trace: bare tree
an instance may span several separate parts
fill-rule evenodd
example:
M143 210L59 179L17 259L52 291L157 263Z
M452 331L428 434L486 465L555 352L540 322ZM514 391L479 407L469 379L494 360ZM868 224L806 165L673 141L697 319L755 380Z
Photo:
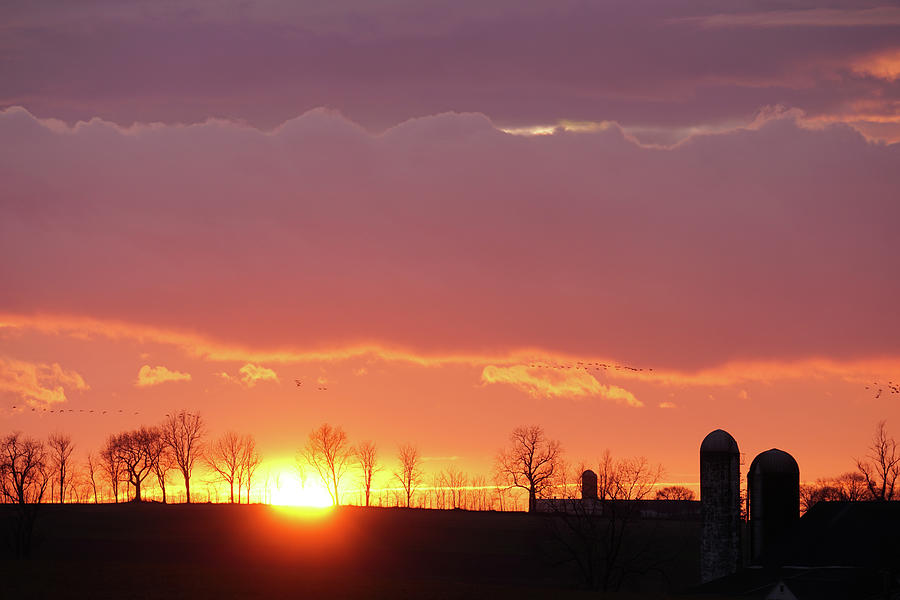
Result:
M143 482L153 471L158 454L160 431L156 428L141 427L140 429L121 433L112 437L111 442L113 452L120 462L122 469L127 481L133 486L135 495L133 499L136 503L142 501L141 487Z
M465 489L468 484L468 476L455 466L451 466L440 474L440 478L441 486L447 489L449 493L449 503L451 508L455 509L464 508L465 500Z
M417 446L410 444L406 444L399 447L400 470L394 473L395 477L400 481L406 496L406 507L412 506L412 498L416 490L420 486L424 475L421 468L421 457Z
M500 452L497 458L496 469L510 487L520 488L527 491L529 500L528 505L529 512L535 512L537 504L537 499L544 496L545 492L552 487L559 468L562 450L559 441L547 439L542 427L535 425L515 428L510 436L510 446Z
M695 499L695 495L694 491L682 486L677 485L664 487L658 490L655 495L655 499L660 500L681 500L692 501Z
M234 486L239 474L242 452L240 435L233 431L228 431L215 441L210 447L205 457L208 466L219 478L230 486L230 503L234 503L235 497ZM240 487L238 493L238 502L240 502Z
M116 450L116 436L114 435L108 438L100 454L101 462L104 472L110 484L115 503L118 503L119 493L119 484L123 478L124 469L123 464Z
M88 472L89 479L92 489L95 504L98 504L98 493L95 473L99 467L97 459L93 454L89 452L87 458L86 464Z
M381 469L378 460L376 443L367 440L360 443L354 450L354 454L360 466L362 473L362 479L364 488L365 506L370 506L370 495L374 474Z
M162 425L162 432L163 438L171 450L175 461L184 478L186 502L191 503L190 479L196 460L203 454L203 443L202 439L205 432L203 421L199 413L189 413L182 409L176 413L167 416Z
M491 509L489 498L489 488L486 477L482 474L474 475L471 481L472 501L472 509L482 511Z
M167 488L166 486L168 473L174 468L175 464L174 454L161 434L154 440L151 449L154 457L153 464L153 472L161 491L161 500L163 504L167 503Z
M800 500L801 510L804 514L817 503L823 501L859 501L869 499L870 494L865 477L860 472L848 472L832 478L820 478L811 484L804 484L800 486Z
M307 463L314 468L328 490L335 506L339 505L340 501L339 492L339 485L348 467L353 454L348 442L346 433L339 427L334 427L326 423L309 433L307 444L303 450L303 455Z
M13 545L16 556L25 557L30 556L32 536L39 507L43 499L47 485L51 479L49 461L44 444L38 440L26 437L19 432L14 432L0 440L0 488L4 502L16 504L13 531Z
M865 478L859 472L846 472L830 480L830 484L837 489L840 501L860 501L865 499L867 492L867 487Z
M658 547L657 540L646 532L640 536L629 535L634 522L639 519L639 504L633 501L645 499L651 492L662 474L662 466L650 464L645 457L614 459L607 449L597 468L598 488L598 500L578 500L570 492L567 499L548 502L550 509L557 517L551 522L563 559L575 563L586 587L607 591L618 591L628 578L644 577L658 567L665 558ZM578 489L573 484L562 488L568 491Z
M50 462L54 470L59 486L59 502L64 504L65 498L67 472L71 463L71 456L74 449L74 445L70 436L57 432L49 434L48 442Z
M615 462L614 472L607 479L611 478L614 483L612 487L613 493L607 492L611 500L643 500L648 496L662 475L662 465L651 465L645 457L622 458Z
M250 497L252 481L260 465L262 460L260 455L256 448L256 443L255 438L249 434L244 436L243 441L243 449L241 455L241 465L244 479L246 483L247 500L247 504L250 504Z
M897 480L900 476L900 450L896 441L888 435L885 428L887 421L882 421L877 424L875 437L865 457L861 459L856 459L856 464L860 473L865 479L867 488L872 499L879 501L890 501L900 496L900 490L896 489Z

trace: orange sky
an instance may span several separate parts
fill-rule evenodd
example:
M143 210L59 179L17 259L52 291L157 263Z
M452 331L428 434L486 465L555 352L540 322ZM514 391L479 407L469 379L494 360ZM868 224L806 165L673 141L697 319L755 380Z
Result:
M271 465L289 465L311 429L326 421L344 428L352 441L375 440L389 469L399 443L417 443L431 472L450 467L487 475L513 427L537 423L562 443L569 461L593 463L605 450L664 464L667 483L697 484L699 442L714 428L729 430L750 462L757 452L776 446L795 455L804 481L848 471L865 451L879 420L900 436L900 274L900 8L840 1L821 8L790 0L774 12L766 2L704 3L688 0L469 2L454 0L310 3L272 0L173 3L109 0L78 4L51 1L0 6L0 431L70 432L82 458L112 433L157 421L179 407L202 413L212 437L231 429L254 434Z
M454 465L468 473L490 475L495 454L515 425L538 423L563 443L569 461L595 461L607 447L617 456L642 455L665 466L664 482L697 485L699 441L711 430L722 426L736 437L748 463L756 453L771 447L785 448L798 459L804 481L852 469L854 456L863 454L878 419L897 417L897 396L885 391L877 398L869 380L898 372L890 361L846 363L828 362L734 364L697 372L616 369L612 360L595 357L565 357L524 350L521 356L420 356L376 350L333 349L334 357L228 349L195 336L142 331L141 327L49 317L19 318L7 315L0 333L0 356L4 356L0 386L5 401L0 416L7 427L43 437L53 430L72 433L81 455L98 448L107 434L160 421L165 413L181 408L201 411L212 437L230 429L254 434L267 461L287 470L310 430L325 421L343 426L353 441L376 440L390 472L399 443L418 443L431 473ZM610 364L608 370L590 364L580 370L577 362ZM41 411L62 407L73 410L62 415Z

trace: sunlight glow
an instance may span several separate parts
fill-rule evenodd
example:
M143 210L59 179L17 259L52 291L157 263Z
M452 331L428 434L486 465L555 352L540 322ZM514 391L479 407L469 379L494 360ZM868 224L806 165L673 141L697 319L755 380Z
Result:
M325 508L330 506L334 503L327 490L319 483L309 479L302 483L295 474L283 473L279 478L279 482L272 494L272 504L284 506L295 506Z

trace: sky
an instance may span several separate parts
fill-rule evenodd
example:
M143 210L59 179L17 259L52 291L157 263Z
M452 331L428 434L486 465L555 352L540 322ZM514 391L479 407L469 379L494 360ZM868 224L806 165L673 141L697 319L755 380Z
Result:
M399 444L416 443L432 472L450 467L487 475L514 426L538 424L562 444L570 461L592 464L608 449L616 456L643 456L665 467L664 482L697 486L699 442L714 428L731 431L749 463L758 452L778 446L798 459L804 481L852 470L882 419L896 437L900 430L900 193L900 4L859 2L555 1L150 2L100 0L83 2L6 2L0 11L0 431L70 432L82 457L116 432L156 422L180 407L203 414L211 439L230 429L253 434L270 464L290 465L310 430L324 422L343 426L352 442L373 439L390 471Z

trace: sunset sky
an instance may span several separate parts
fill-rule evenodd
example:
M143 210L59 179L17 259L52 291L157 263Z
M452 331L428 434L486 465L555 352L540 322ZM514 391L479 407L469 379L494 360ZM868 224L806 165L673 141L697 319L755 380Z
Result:
M714 428L728 429L748 458L774 446L794 454L804 481L851 470L881 419L900 438L900 343L900 3L858 1L809 2L693 1L458 0L214 1L56 1L0 4L0 432L70 432L82 458L112 433L159 421L174 409L200 410L213 438L230 429L254 435L271 464L290 464L311 429L326 421L344 427L353 442L374 439L390 469L399 443L418 443L429 471L453 466L487 475L513 427L536 423L562 442L568 460L592 463L608 448L617 456L642 455L665 466L665 482L697 485L699 441Z

